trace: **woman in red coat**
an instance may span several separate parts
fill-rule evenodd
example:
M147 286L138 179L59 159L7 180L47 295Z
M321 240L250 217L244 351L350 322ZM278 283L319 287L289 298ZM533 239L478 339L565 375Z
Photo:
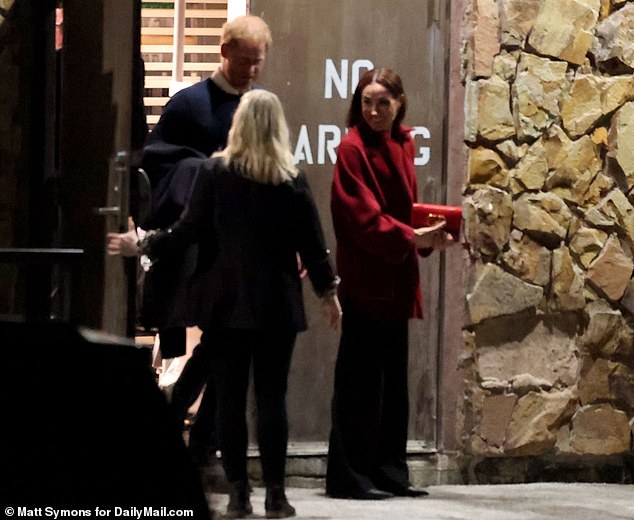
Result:
M339 295L343 311L342 333L336 366L326 490L331 497L366 499L380 499L395 496L420 496L428 493L411 485L406 464L406 447L408 424L408 319L422 317L417 256L448 247L453 241L441 222L433 226L415 229L410 226L412 205L417 198L413 142L408 128L401 124L406 111L406 100L400 77L388 68L367 71L361 78L353 96L347 122L349 131L340 144L332 183L331 208L337 243L337 266L341 281Z

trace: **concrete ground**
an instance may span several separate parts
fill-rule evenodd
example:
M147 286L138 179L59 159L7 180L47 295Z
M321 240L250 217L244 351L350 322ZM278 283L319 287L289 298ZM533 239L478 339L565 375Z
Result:
M291 488L286 491L289 501L297 510L296 520L513 520L634 520L634 485L537 483L533 484L501 485L440 485L427 488L431 495L423 498L396 498L380 501L359 501L327 498L322 489ZM264 519L264 489L255 487L252 497L254 513L250 518ZM209 495L209 501L215 512L224 513L228 499L227 495Z

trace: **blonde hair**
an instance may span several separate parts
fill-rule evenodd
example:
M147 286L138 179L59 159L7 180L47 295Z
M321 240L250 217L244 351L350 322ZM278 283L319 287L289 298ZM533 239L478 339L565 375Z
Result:
M254 89L243 95L234 116L228 136L228 143L225 149L213 155L217 157L222 157L227 165L234 164L243 175L260 183L276 185L296 177L298 173L290 147L289 132L281 102L275 94L261 89Z
M231 46L236 44L238 40L249 40L258 43L265 43L267 51L272 43L272 37L269 27L263 19L254 15L243 15L235 18L225 23L222 28L221 43Z

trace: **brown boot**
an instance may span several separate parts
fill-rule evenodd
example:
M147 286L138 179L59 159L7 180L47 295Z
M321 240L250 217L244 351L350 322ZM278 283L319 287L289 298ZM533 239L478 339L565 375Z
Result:
M268 486L266 492L265 504L266 518L285 518L295 516L296 512L295 508L290 505L285 494L285 490L283 486Z
M227 507L227 511L223 518L232 519L243 518L253 513L253 509L249 499L250 490L248 482L244 481L230 482L229 498L229 502Z

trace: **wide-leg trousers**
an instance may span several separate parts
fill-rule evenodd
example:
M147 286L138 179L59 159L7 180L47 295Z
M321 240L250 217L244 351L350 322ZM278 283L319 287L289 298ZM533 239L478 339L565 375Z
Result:
M406 449L409 411L407 378L408 374L408 320L382 323L343 303L342 331L335 372L334 392L331 411L331 431L329 445L326 490L331 495L357 495L373 488L389 491L404 488L410 485L406 457Z

